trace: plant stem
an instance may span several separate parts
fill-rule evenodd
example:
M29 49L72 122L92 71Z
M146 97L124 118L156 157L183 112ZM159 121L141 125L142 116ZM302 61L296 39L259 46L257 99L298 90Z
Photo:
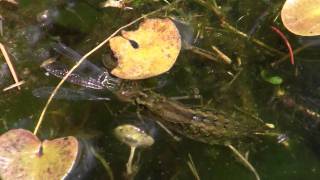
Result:
M237 154L237 156L244 164L245 165L253 172L256 178L256 180L260 180L260 176L259 175L255 169L249 161L238 151L235 147L230 144L228 144L227 147L229 147L236 156Z
M12 76L15 82L15 84L18 84L17 86L19 90L21 89L20 84L19 86L19 80L13 65L7 52L4 45L1 42L0 44L0 49L3 55L8 66Z
M130 149L130 154L127 164L126 163L127 169L127 173L130 177L131 176L133 172L132 167L133 158L134 156L136 147L131 146Z
M106 170L108 175L110 179L110 180L114 180L114 176L111 168L108 162L98 153L94 150L95 149L91 147L90 149L93 154L96 158L97 159L99 160Z
M250 40L257 45L264 48L269 51L269 52L278 54L279 55L284 55L286 54L270 46L259 40L255 38L251 37L245 33L239 30L226 21L224 16L222 14L218 7L218 6L215 5L205 1L206 0L193 0L196 2L209 9L216 15L220 22L221 27L225 28L234 33L237 34L242 37Z

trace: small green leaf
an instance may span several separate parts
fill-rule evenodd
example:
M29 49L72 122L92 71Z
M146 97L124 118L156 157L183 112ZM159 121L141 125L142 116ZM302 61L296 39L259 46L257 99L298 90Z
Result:
M263 80L266 80L264 81L271 83L269 84L278 85L282 84L283 80L280 76L272 75L269 74L266 70L262 70L260 74Z

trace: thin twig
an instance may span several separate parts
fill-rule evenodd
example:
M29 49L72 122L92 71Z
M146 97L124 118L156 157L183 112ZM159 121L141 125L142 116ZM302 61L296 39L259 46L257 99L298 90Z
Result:
M225 85L220 89L223 91L225 91L231 87L234 82L238 79L241 74L243 70L243 68L242 68L233 76L232 80Z
M176 4L182 0L178 0L176 1L170 5L165 6L157 10L151 12L140 17L121 27L112 34L102 42L95 47L83 56L69 71L62 79L55 88L50 96L47 101L41 113L36 126L34 130L33 134L36 135L39 129L44 118L46 112L49 106L49 105L53 99L53 98L59 89L67 79L71 73L73 73L77 67L79 67L82 62L92 54L104 45L113 37L116 35L122 30L130 26L151 15L159 12L165 9L166 9L174 4Z
M7 63L10 70L12 76L15 82L15 84L19 84L19 80L14 68L14 67L6 50L3 44L1 42L0 44L0 49L5 59L6 63ZM19 85L16 87L20 90L21 89L20 85Z
M186 49L191 51L192 52L208 59L216 62L222 62L218 60L216 54L214 54L214 53L203 49L192 45L187 43L185 43L185 47Z
M251 117L252 118L263 123L265 122L260 118L258 116L254 115L249 112L246 111L242 109L236 105L234 105L234 108L238 111L242 113L247 116Z
M188 153L189 161L188 160L187 164L190 169L196 180L200 180L200 177L198 172L193 161L192 157L190 153Z
M171 136L174 140L178 142L181 141L181 137L180 139L179 137L174 135L167 127L160 122L158 121L155 122L165 131L165 132L169 134L169 136Z
M307 43L300 47L293 50L293 55L296 55L305 49L313 46L316 45L320 44L320 40L314 40L316 41L312 41L308 43ZM279 59L271 63L271 66L274 67L278 66L279 65L283 62L287 60L290 56L290 54L288 54Z
M217 52L218 57L222 60L227 64L231 64L232 62L231 58L229 57L215 46L213 44L211 47L216 54Z
M0 35L3 36L3 22L4 20L2 16L1 15L0 13Z
M220 22L221 27L225 28L234 33L237 34L242 37L252 41L254 43L259 46L264 48L269 51L269 52L274 53L281 55L284 55L284 53L270 46L259 40L255 38L251 37L245 33L239 30L233 26L228 22L227 22L219 9L216 5L212 4L208 1L202 0L193 0L196 2L211 10L218 18Z
M237 155L237 156L244 164L246 166L253 172L256 178L256 180L260 180L260 176L259 175L251 163L238 151L235 147L230 144L228 144L227 147L231 149L234 154Z
M7 91L16 87L20 86L25 83L25 81L21 81L17 83L15 83L3 89L3 92Z
M97 159L99 160L104 167L107 172L108 176L109 176L110 180L114 180L114 176L111 168L108 162L98 153L94 150L95 149L91 147L90 149L93 154L96 158Z

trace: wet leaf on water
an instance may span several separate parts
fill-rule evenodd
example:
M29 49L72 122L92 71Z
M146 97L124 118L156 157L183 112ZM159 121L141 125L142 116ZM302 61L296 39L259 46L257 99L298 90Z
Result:
M287 0L284 5L281 11L281 16L284 26L290 31L295 34L303 36L315 36L320 35L320 0Z
M19 179L24 180L35 179L33 180L50 179L59 180L65 178L71 170L76 160L78 153L78 142L76 138L71 136L52 140L46 140L42 142L34 135L29 131L22 129L14 129L16 130L11 130L5 133L0 136L0 175L1 179Z
M283 80L280 76L272 75L268 74L270 73L264 70L262 70L260 74L263 80L266 80L264 81L271 83L269 84L278 85L282 84Z
M112 74L120 78L133 80L140 79L144 79L156 76L168 71L174 64L177 58L181 48L181 40L180 35L175 25L169 18L165 19L147 19L142 23L140 25L139 29L135 31L123 31L121 36L116 36L110 40L110 46L118 60L118 66L112 70Z

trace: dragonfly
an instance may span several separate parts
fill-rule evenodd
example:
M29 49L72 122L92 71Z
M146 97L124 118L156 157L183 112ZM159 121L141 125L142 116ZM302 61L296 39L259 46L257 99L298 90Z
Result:
M67 80L72 83L88 88L95 89L107 89L111 90L116 88L120 84L121 80L115 77L111 76L109 72L99 67L87 60L85 60L75 72L71 73ZM59 78L63 78L69 71L66 65L52 59L48 59L50 60L45 61L41 66L49 73ZM63 55L76 62L80 60L82 56L77 52L72 49L61 43L54 43L52 46L55 51L62 55Z
M113 76L106 70L97 66L86 59L79 67L79 68L69 75L66 81L78 85L82 87L87 88L98 90L103 90L105 89L113 91L119 87L121 80ZM108 98L102 97L95 95L89 93L89 91L81 90L76 90L68 88L61 88L55 97L56 99L77 100L108 100ZM47 73L62 79L69 71L68 66L56 60L56 58L50 58L41 64L41 67L45 69ZM71 60L75 63L80 60L82 56L77 52L64 44L60 42L52 44L52 49L59 54ZM33 95L39 98L48 97L54 89L51 87L44 87L33 90Z

